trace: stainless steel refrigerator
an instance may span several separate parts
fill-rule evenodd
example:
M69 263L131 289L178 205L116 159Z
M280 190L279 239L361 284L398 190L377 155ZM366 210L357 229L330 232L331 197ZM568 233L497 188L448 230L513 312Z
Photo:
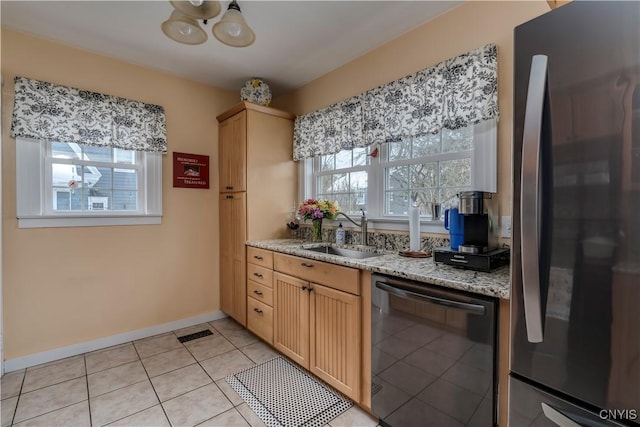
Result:
M514 32L514 145L511 332L509 395L509 424L514 427L533 426L567 426L640 425L640 1L574 1L517 27Z

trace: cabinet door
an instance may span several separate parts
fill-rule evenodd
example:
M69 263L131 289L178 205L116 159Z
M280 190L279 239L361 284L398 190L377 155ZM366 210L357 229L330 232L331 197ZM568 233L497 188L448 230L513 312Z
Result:
M244 326L246 326L246 266L245 247L244 243L246 239L246 198L244 193L220 194L220 302L222 310Z
M246 191L246 111L243 111L219 123L219 165L220 191Z
M303 367L309 370L309 282L276 272L274 272L274 344L275 348Z
M310 301L310 371L355 401L360 401L360 358L361 336L360 311L360 297L316 284L311 284Z

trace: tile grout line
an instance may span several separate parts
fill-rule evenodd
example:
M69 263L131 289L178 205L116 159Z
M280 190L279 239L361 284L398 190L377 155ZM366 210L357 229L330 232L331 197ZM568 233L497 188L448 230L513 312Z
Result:
M87 389L87 403L88 407L89 425L93 426L92 416L91 411L91 405L89 388L88 381L87 363L86 360L86 353L84 353L83 356L84 363L85 369L85 381Z
M206 374L220 390L224 396L228 399L232 406L231 410L236 410L242 419L251 427L252 425L247 418L243 415L241 411L237 410L237 408L246 403L243 398L241 403L238 405L234 405L230 398L226 394L217 384L216 382L206 369L201 365L200 361L197 361L198 364L203 370ZM228 352L222 354L228 353L232 351L236 350L240 351L238 347L232 342L227 339L222 332L209 323L208 324L222 336L230 342L235 349ZM220 381L226 381L224 377ZM203 423L207 421L206 419ZM225 411L224 413L229 411ZM215 415L217 416L221 414ZM210 359L205 359L208 360ZM211 417L214 418L216 417Z
M18 405L22 396L22 391L26 377L27 370L25 369L20 387L17 397L16 403L11 421L8 426L12 426L14 424L16 415L17 413Z
M142 366L145 373L154 393L155 394L158 401L158 403L164 414L166 419L170 426L172 426L172 424L159 397L153 384L146 368L139 353L137 348L134 343L133 347L135 352L138 356L140 363ZM136 413L136 414L145 410L149 409L150 408L146 408L141 411L137 412ZM130 416L135 414L130 414L132 415L127 415ZM112 422L119 421L117 420L116 420Z

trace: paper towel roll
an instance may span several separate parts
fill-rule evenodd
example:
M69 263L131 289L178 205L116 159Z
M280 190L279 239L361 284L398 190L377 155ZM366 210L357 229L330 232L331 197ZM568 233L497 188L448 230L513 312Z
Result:
M414 206L409 208L409 237L410 241L409 246L411 251L421 251L420 238L420 214L418 206Z

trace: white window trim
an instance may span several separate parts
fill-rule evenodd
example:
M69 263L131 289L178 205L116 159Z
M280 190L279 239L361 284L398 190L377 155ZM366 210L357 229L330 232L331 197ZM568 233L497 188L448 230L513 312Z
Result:
M474 132L473 149L471 155L472 168L471 189L493 193L497 193L497 119L486 121L474 126ZM397 231L408 231L408 217L388 216L382 215L384 199L384 171L380 161L382 153L375 158L371 158L369 168L369 178L367 215L369 229L375 229ZM303 160L298 162L299 184L298 193L300 201L315 196L315 189L313 171L313 158ZM447 234L443 220L429 220L421 217L420 226L420 232ZM344 219L325 221L331 225L337 225L340 221L344 227L358 229L354 225ZM468 152L462 153L443 154L442 160L463 157L468 158ZM389 162L391 164L411 163L411 159ZM442 206L443 211L449 206Z
M25 138L17 137L16 142L16 188L18 228L99 226L161 224L162 214L162 152L140 152L138 156L143 164L143 173L139 174L139 183L141 191L138 196L139 210L135 212L109 211L57 212L47 210L47 204L50 200L47 183L47 173L45 163L47 144Z

